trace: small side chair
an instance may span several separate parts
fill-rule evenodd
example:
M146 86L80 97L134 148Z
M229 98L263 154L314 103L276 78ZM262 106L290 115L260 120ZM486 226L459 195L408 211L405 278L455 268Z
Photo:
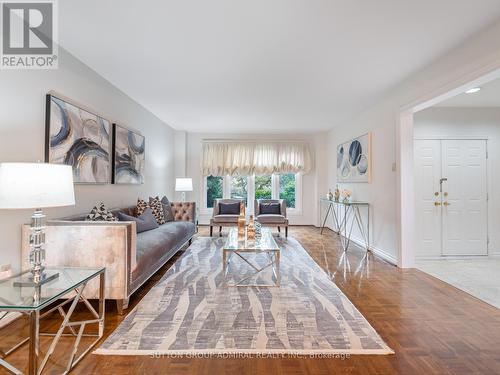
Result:
M281 227L285 227L285 236L288 237L288 226L289 224L286 212L286 201L282 199L256 199L254 205L255 217L258 222L262 224L262 226L270 226L277 227L279 232L281 232Z

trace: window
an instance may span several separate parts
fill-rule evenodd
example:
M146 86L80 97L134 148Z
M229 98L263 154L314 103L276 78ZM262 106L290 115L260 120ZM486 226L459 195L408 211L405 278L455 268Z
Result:
M255 199L271 199L272 197L272 175L261 175L259 176L255 176Z
M206 181L206 204L207 208L213 208L215 199L223 198L223 177L217 176L207 176Z
M288 208L296 208L296 179L295 174L280 174L279 177L279 198L285 200Z
M247 177L245 176L232 176L231 178L230 191L230 198L235 199L242 199L246 207L247 203Z
M254 209L254 199L284 199L290 214L294 215L301 214L301 187L302 181L301 174L288 173L288 174L257 175L243 176L205 176L204 206L204 210L214 208L214 199L223 198L242 199L247 209L248 214L252 214Z

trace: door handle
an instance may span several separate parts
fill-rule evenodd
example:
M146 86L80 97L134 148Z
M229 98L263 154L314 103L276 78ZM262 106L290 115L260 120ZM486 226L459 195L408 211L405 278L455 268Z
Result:
M436 207L441 206L441 202L434 202L434 204Z
M452 204L446 201L442 203L444 204L442 205L446 206L450 206Z

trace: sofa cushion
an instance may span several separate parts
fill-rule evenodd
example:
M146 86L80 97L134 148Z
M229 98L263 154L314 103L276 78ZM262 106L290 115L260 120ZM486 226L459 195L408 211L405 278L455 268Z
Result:
M153 263L165 254L171 251L176 251L195 234L195 225L191 222L178 221L176 222L169 222L160 226L156 229L138 234L136 242L137 248L136 258L138 267L142 264L150 262Z
M219 224L227 223L231 224L239 222L238 221L239 215L217 215L212 218L212 222L215 223L221 223Z
M136 221L136 227L137 233L141 233L150 230L158 228L159 226L150 208L147 208L142 215L138 217L130 216L125 213L120 211L116 213L117 217L118 217L119 221Z
M162 200L161 198L161 203L163 207L165 221L167 222L174 221L174 216L170 202L166 196L163 196Z
M262 223L263 224L285 224L287 220L283 215L269 214L262 214L257 217L258 222Z
M264 203L264 202L259 204L259 214L267 214L280 215L281 213L281 208L279 203Z
M222 215L239 215L240 213L240 205L239 201L234 203L219 203L219 214Z

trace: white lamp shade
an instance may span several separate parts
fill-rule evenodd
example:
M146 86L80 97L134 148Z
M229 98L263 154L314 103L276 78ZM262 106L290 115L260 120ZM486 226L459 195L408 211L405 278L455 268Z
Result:
M70 206L75 204L73 177L72 167L67 165L49 164L43 163L0 163L0 209L32 209L50 207Z
M176 178L175 191L180 192L188 192L193 191L193 189L192 178Z

